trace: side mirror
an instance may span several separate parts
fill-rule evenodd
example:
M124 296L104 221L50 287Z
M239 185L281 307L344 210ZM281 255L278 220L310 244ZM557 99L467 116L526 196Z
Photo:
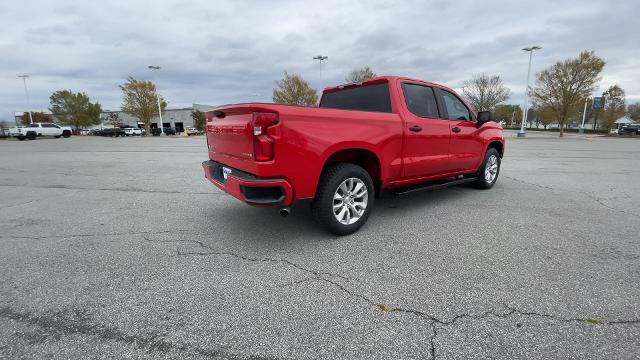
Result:
M487 122L495 120L493 118L493 114L489 111L481 111L480 113L479 111L477 118L478 126L479 126Z

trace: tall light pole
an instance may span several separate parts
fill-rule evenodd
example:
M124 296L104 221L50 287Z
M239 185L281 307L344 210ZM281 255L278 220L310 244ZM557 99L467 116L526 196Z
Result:
M529 52L530 57L529 60L525 93L525 98L521 128L520 132L516 135L519 137L525 137L526 135L525 128L525 124L527 119L528 113L528 92L530 76L531 66L533 51L543 49L539 46L530 46L532 47L523 48L522 50Z
M322 88L322 61L328 59L328 56L319 55L312 58L315 60L319 60L319 64L320 80L320 84Z
M30 76L29 75L23 74L24 75L19 75L18 77L23 79L23 83L26 97L27 103L27 109L29 116L31 125L33 123L32 112L31 114L30 107L30 101L26 83L26 78Z
M159 127L161 131L159 136L164 136L165 134L163 130L163 122L161 112L161 105L160 96L158 90L157 83L156 85L157 101L159 116ZM162 68L159 66L149 65L148 68L155 72L156 71L160 70ZM155 76L155 77L157 81L157 76Z
M584 127L586 116L586 110L588 102L590 99L591 98L586 98L583 110L581 126L579 130L580 133L585 133L585 127Z

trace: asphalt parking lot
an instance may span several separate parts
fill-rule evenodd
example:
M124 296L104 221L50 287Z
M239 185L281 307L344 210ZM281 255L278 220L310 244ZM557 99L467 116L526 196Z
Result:
M207 158L204 138L112 138L78 137L29 141L0 140L0 358L316 359L477 358L639 358L640 349L640 142L636 139L532 136L526 139L509 139L498 184L491 190L482 191L463 186L401 198L386 196L379 200L366 226L350 237L333 237L315 225L306 206L295 207L289 218L281 218L276 209L254 209L222 193L205 180L199 163Z

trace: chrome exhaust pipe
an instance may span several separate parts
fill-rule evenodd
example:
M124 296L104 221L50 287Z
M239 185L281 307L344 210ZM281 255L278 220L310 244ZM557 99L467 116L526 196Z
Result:
M282 217L285 217L289 215L291 211L290 208L291 207L282 207L279 212Z

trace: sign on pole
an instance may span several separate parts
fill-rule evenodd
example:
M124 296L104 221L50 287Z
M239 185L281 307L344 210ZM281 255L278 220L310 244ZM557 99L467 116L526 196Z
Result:
M603 109L604 107L604 97L594 97L593 100L592 105L592 109Z

